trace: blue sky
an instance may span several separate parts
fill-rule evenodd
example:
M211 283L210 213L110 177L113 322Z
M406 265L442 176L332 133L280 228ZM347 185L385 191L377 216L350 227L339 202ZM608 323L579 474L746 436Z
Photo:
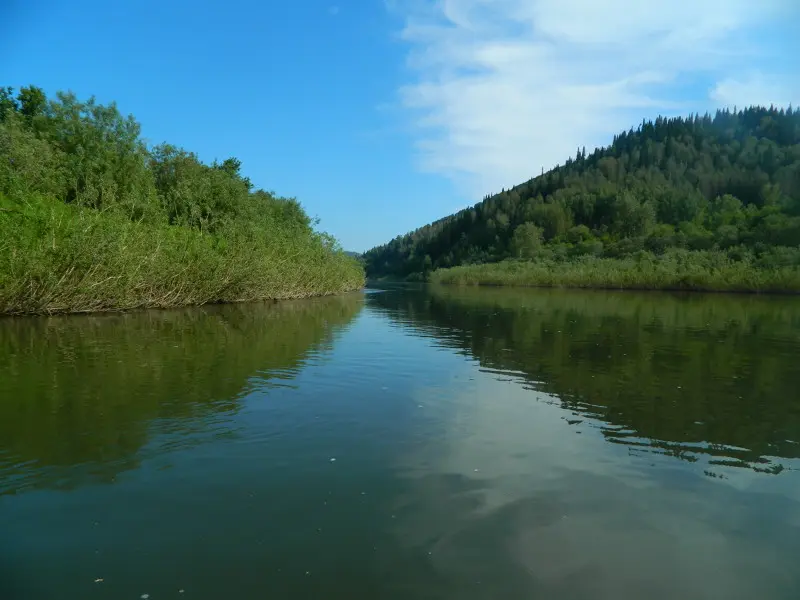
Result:
M205 160L237 156L255 185L297 198L348 249L361 251L480 200L483 195L519 183L573 154L577 146L604 145L618 131L658 114L681 114L725 105L773 102L800 105L800 78L792 62L800 53L800 4L792 0L479 0L313 0L273 1L141 0L119 4L91 0L5 0L0 9L0 84L18 86L34 83L50 93L69 88L83 98L93 94L102 102L116 100L122 113L134 113L150 142L168 141L196 152Z

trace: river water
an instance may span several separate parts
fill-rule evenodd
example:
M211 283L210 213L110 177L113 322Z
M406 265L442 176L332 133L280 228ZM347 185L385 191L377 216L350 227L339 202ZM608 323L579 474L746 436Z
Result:
M3 600L296 598L555 599L795 599L800 597L800 312L796 298L607 292L392 287L332 298L274 304L220 306L114 315L0 319L0 596Z

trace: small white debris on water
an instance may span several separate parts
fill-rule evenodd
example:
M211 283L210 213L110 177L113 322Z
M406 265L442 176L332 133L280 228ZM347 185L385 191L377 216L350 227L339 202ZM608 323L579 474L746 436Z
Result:
M474 471L475 472L479 472L479 469L475 468Z
M102 578L97 578L93 581L96 583L100 583L104 581L104 579Z
M336 458L332 458L331 457L330 462L335 462L336 460Z
M183 594L185 590L184 589L180 589L179 592L181 594Z
M145 593L146 594L143 594L139 597L143 600L147 600L149 598L149 594Z

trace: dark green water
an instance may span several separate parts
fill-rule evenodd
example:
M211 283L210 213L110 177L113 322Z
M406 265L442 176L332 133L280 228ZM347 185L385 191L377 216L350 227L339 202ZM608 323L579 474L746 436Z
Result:
M590 292L397 288L342 297L276 305L224 306L139 314L0 320L0 596L3 600L76 599L366 598L719 599L795 599L800 597L800 312L797 299Z

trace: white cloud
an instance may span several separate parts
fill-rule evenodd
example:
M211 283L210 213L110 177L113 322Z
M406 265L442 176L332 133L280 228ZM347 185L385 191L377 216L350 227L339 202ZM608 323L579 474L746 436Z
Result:
M751 104L785 106L800 99L800 81L776 77L768 77L755 73L737 78L727 78L717 83L712 90L710 96L716 105L731 107L741 107Z
M452 177L471 198L521 182L563 161L580 146L592 147L608 143L614 134L656 114L680 114L735 102L740 105L769 101L787 103L798 91L775 84L778 78L739 79L743 65L752 69L770 57L756 41L756 31L788 17L795 0L530 0L439 0L432 4L413 0L392 0L391 6L402 14L405 24L400 36L409 46L408 65L412 79L399 90L401 103L413 113L421 169ZM708 82L720 81L708 94ZM707 83L698 93L697 81Z

